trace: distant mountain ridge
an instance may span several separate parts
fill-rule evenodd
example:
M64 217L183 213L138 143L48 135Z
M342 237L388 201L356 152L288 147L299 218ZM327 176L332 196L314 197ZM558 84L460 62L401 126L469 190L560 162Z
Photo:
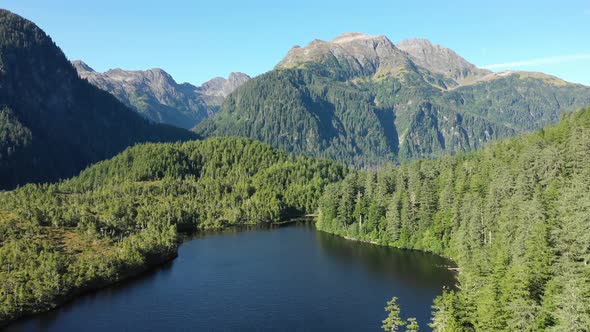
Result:
M430 158L479 148L488 141L535 129L558 121L561 112L568 112L590 104L590 87L569 83L558 78L540 73L514 72L495 73L475 66L451 50L422 39L411 39L395 44L384 36L374 36L358 33L345 33L330 41L315 40L304 47L294 46L274 69L247 82L227 98L217 116L200 123L194 130L202 136L244 136L259 140L290 152L334 159L361 167L376 166L388 161L399 161L418 158Z
M6 10L0 10L0 189L7 189L30 182L54 181L74 175L90 164L112 156L129 146L142 142L176 141L193 139L198 136L188 131L170 126L150 123L125 106L112 96L81 79L63 53L45 33L33 23Z
M248 75L240 72L232 72L227 79L220 77L216 77L204 83L198 88L202 95L207 96L216 96L225 98L237 88L249 80L251 78Z
M247 75L239 72L231 73L228 78L216 77L205 83L200 87L187 83L178 84L171 75L159 68L141 71L135 70L112 69L102 73L97 72L81 60L77 60L72 62L81 78L86 79L92 84L114 95L119 100L151 121L169 124L188 129L193 127L201 121L214 115L218 110L224 99L238 87L251 78Z

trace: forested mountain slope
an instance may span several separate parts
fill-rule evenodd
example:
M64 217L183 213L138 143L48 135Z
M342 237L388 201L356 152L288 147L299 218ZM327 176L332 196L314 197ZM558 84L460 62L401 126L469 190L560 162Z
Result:
M558 120L561 112L573 111L590 103L590 87L568 83L554 77L538 73L515 72L493 73L477 68L450 50L423 40L402 41L399 48L385 37L353 33L342 35L329 42L316 40L305 47L294 47L273 71L254 78L239 88L227 98L217 116L202 123L194 129L203 136L239 135L263 141L283 150L300 154L330 158L356 166L376 166L388 161L396 162L410 159L435 157L479 148L487 141L538 128Z
M377 172L351 172L343 182L327 187L321 201L318 229L340 235L397 247L431 251L453 258L459 265L459 290L447 292L436 301L432 327L437 331L590 331L590 107L565 116L556 126L492 144L479 151L433 161L417 161L394 168L388 167Z
M153 122L169 124L179 127L189 129L205 119L215 115L225 98L238 87L251 78L244 73L231 73L227 79L219 77L210 80L199 87L186 83L178 84L167 72L158 68L142 71L134 71L118 69L112 69L102 73L97 72L82 61L78 60L72 62L81 78L85 79L97 87L110 93L126 105Z
M31 184L0 195L0 326L20 316L50 309L81 292L118 281L174 257L177 249L177 230L193 231L200 229L278 221L294 216L315 212L325 185L342 179L348 171L345 167L329 161L289 156L266 145L243 138L221 138L185 143L142 144L128 149L110 160L100 162L84 171L78 177L56 184L37 185Z
M109 157L138 142L187 140L197 136L192 133L169 126L157 125L148 122L122 104L110 95L79 78L75 70L61 51L46 34L33 23L5 10L0 10L0 190L29 182L50 181L74 175L91 163Z

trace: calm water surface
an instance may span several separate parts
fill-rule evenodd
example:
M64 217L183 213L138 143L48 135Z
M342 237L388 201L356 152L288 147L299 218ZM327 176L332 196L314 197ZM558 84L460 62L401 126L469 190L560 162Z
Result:
M403 317L416 316L423 332L428 330L432 301L442 291L442 287L452 285L455 277L443 266L450 263L441 257L419 252L398 250L350 241L317 231L308 222L272 229L227 232L197 237L181 245L178 258L165 266L139 278L83 296L60 308L10 325L7 331L210 331L274 331L378 331L385 316L383 309L387 300L394 296L398 297Z

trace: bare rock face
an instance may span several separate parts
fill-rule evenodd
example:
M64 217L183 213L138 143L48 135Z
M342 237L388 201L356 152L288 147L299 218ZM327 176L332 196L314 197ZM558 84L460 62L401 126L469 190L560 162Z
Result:
M396 44L397 48L407 53L413 62L420 66L429 70L432 72L444 75L456 81L461 84L470 80L476 80L486 75L491 74L491 71L478 68L464 59L452 50L436 44L431 43L428 39L407 39Z
M299 68L316 64L331 66L348 71L350 77L390 74L394 75L403 72L415 72L421 75L428 74L440 75L453 82L446 82L450 86L454 86L472 83L492 73L490 71L478 68L464 59L452 50L432 43L425 39L410 39L394 44L386 37L381 35L376 36L353 32L340 35L331 41L315 40L304 47L294 46L277 66L276 69Z
M131 71L119 69L112 69L104 73L98 73L82 61L78 60L72 62L80 77L87 80L92 84L112 94L122 102L154 122L165 123L188 129L193 127L201 121L215 114L223 101L234 89L250 79L248 75L240 73L232 73L228 79L222 78L215 78L198 87L188 83L179 84L165 71L159 68L142 71Z
M221 77L217 77L210 80L204 83L199 89L201 94L209 96L219 96L225 98L237 88L249 80L250 80L250 76L243 73L237 72L232 72L227 79Z
M406 54L394 46L394 45L386 36L375 36L358 33L346 33L337 37L331 41L314 40L305 47L295 47L290 50L286 56L276 67L278 69L295 68L304 66L308 64L317 63L334 66L349 71L351 76L366 75L373 75L379 73L395 73L404 68L412 66Z

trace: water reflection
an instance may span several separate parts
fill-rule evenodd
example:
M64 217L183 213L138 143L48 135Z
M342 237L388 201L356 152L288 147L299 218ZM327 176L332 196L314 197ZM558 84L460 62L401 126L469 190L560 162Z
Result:
M405 250L354 241L346 240L337 236L323 232L318 232L316 237L320 248L336 259L349 264L360 264L373 274L387 277L395 282L402 282L417 288L431 287L433 285L441 285L441 278L444 285L452 285L455 277L447 270L446 266L453 266L452 261L432 254L413 250Z

